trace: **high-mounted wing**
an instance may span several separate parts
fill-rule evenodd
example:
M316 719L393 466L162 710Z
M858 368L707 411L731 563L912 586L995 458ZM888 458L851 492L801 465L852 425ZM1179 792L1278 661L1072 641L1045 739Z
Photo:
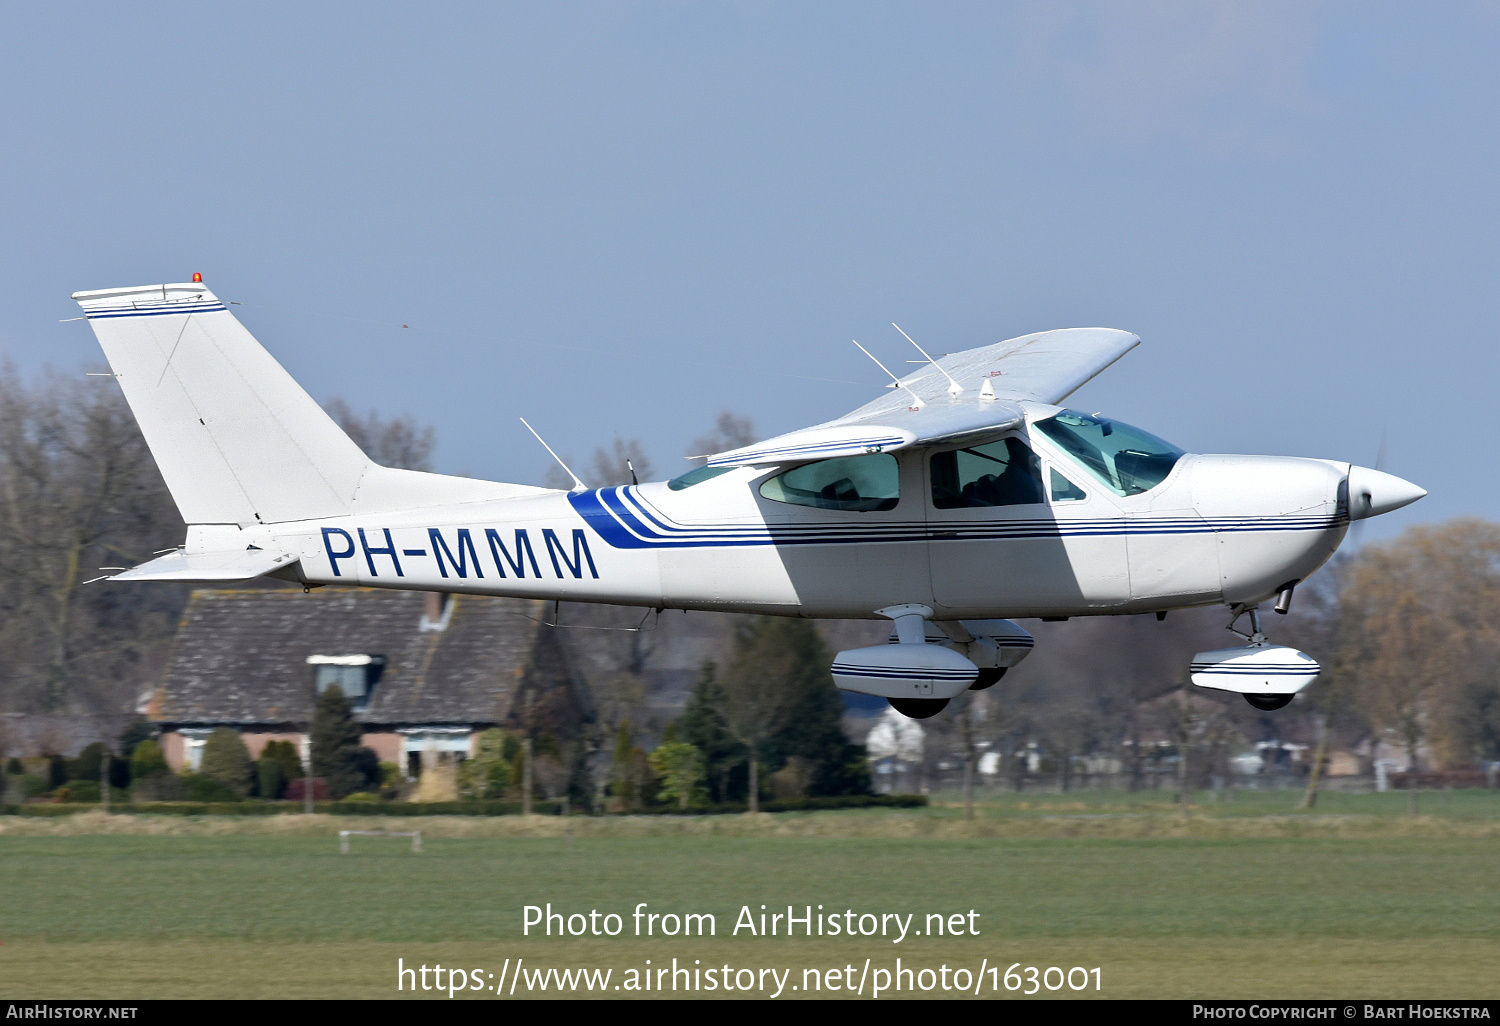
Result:
M903 378L890 393L836 420L708 457L709 466L793 463L948 442L978 442L1015 428L1025 420L1020 401L1057 404L1139 343L1139 337L1117 329L1077 328L1041 332L945 356ZM963 391L950 394L954 381Z

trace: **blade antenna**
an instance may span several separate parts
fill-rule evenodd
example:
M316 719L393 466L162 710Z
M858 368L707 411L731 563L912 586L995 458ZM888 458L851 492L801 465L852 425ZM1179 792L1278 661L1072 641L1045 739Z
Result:
M899 326L892 322L892 326L908 340L919 352L924 357L949 380L950 385L947 391L952 396L956 398L964 391L963 387L934 359Z
M585 484L563 461L531 426L524 418L518 418L528 430L572 479L575 486L569 490L572 492L580 492L588 490Z
M886 386L904 388L912 395L914 402L913 409L920 409L925 405L921 398L909 387L905 385L893 374L875 357L856 340L852 340L856 346L878 365L886 374L892 378L892 385Z

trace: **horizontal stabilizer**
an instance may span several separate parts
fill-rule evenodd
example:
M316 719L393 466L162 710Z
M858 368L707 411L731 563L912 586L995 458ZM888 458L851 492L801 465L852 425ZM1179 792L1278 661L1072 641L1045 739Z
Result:
M300 557L291 553L256 548L238 551L217 551L189 553L181 550L170 553L109 578L117 582L162 581L205 583L248 581L295 564Z

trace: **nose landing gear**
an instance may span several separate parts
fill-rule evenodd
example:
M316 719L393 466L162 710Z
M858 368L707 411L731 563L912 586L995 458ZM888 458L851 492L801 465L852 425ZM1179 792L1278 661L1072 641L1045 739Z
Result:
M1273 711L1287 706L1298 692L1317 679L1321 668L1309 655L1288 647L1270 645L1261 628L1257 608L1235 610L1227 629L1250 642L1247 647L1215 650L1196 654L1191 665L1191 680L1197 686L1241 694L1252 707L1262 711ZM1235 629L1234 625L1246 611L1251 617L1252 633L1248 635Z

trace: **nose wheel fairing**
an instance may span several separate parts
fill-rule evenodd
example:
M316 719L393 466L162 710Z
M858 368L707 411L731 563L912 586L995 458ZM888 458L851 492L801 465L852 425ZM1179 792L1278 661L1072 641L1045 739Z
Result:
M1258 610L1252 608L1236 612L1227 629L1247 639L1249 646L1214 650L1197 653L1190 666L1191 680L1195 686L1241 694L1254 707L1262 711L1273 711L1284 707L1304 688L1317 680L1322 668L1311 656L1293 648L1271 645L1261 629ZM1249 612L1253 634L1247 635L1233 628L1242 612ZM1283 601L1290 602L1290 585L1285 591Z
M1293 695L1315 681L1321 669L1318 663L1305 653L1288 647L1268 645L1230 648L1197 653L1191 664L1191 679L1196 686L1248 695Z

